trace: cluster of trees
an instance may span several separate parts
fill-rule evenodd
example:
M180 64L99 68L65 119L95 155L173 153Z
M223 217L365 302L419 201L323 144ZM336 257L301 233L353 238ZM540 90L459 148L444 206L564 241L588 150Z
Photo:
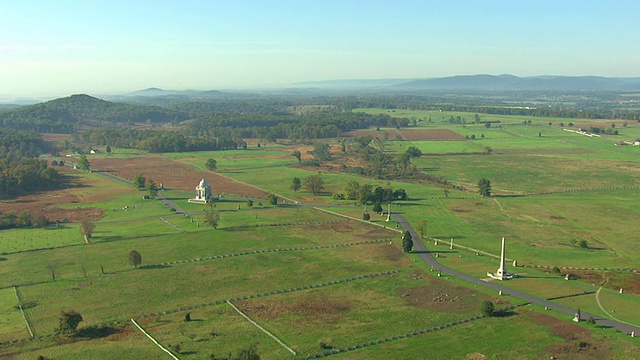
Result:
M89 144L114 146L124 148L130 148L143 150L147 150L151 152L175 152L198 151L208 151L225 150L243 148L247 147L246 142L240 138L232 137L204 137L190 136L175 132L169 131L128 129L124 128L112 129L89 130L73 138L78 142L83 142Z
M0 128L0 159L6 159L11 161L20 159L24 157L32 158L50 150L48 144L43 139L41 135L33 132L11 130L4 128Z
M40 214L34 215L28 210L24 210L18 213L12 211L8 211L5 213L0 213L0 229L18 228L31 227L40 227L49 224L49 219L44 215Z
M300 140L330 138L340 136L342 132L376 126L385 126L398 127L409 125L409 119L398 119L385 115L375 115L338 111L318 111L298 114L284 112L260 113L213 114L206 117L198 118L188 124L185 130L185 134L195 136L205 136L239 138L253 138L264 139L274 142L278 139Z
M148 196L154 198L157 194L159 188L155 183L153 179L148 179L140 173L137 173L132 180L132 184L135 189L142 190L148 190Z
M10 196L30 192L51 189L61 186L62 178L58 172L52 168L48 167L46 160L27 158L22 158L18 160L0 159L0 196Z
M353 180L348 182L344 189L344 193L336 193L333 195L334 199L343 200L341 199L351 200L355 200L360 204L365 205L370 203L377 204L389 203L395 200L407 200L406 190L402 189L393 190L389 184L384 188L379 186L375 188L370 184L361 184L357 181Z

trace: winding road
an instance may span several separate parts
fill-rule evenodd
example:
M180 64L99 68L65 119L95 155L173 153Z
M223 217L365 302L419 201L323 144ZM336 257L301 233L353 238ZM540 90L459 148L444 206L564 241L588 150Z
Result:
M449 268L437 262L430 252L426 247L417 233L403 215L396 214L392 214L402 227L410 232L414 241L414 248L424 262L429 265L435 270L447 275L471 282L476 285L488 288L519 298L528 302L537 304L573 317L576 313L576 309L572 308L544 299L506 287L494 281L489 282ZM634 333L640 336L640 328L632 325L604 318L582 311L580 316L584 319L593 318L598 325L618 330L629 334Z
M522 299L530 303L534 303L565 314L571 317L575 315L577 309L572 308L516 290L507 287L500 284L495 281L486 281L458 271L449 268L437 262L430 252L424 244L418 234L404 216L399 214L392 214L401 227L410 232L414 241L414 248L424 262L435 270L448 275L473 283L473 284L487 288ZM630 334L632 333L640 335L640 327L626 323L610 319L606 319L596 315L581 311L581 317L585 319L593 318L598 325L610 328ZM179 213L185 213L182 209L159 192L157 196L164 200L167 205L173 207ZM124 183L131 184L131 181L103 172L96 172L102 175ZM282 197L293 202L295 200Z

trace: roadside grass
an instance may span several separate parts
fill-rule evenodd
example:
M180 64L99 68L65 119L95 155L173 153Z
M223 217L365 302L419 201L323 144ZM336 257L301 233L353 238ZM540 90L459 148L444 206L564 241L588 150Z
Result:
M77 226L70 224L60 224L60 226L50 225L45 227L29 229L25 228L17 229L9 229L0 231L0 254L6 255L12 253L37 249L61 247L62 246L76 245L84 243Z
M168 215L172 213L163 204L162 200L158 198L152 199L143 199L144 192L133 189L131 189L134 193L129 195L112 198L108 200L94 203L79 204L75 206L69 205L59 207L64 208L75 208L96 207L104 209L104 216L101 221L106 221Z
M640 295L628 292L624 292L621 294L617 291L607 288L603 288L600 293L599 297L601 304L606 311L616 318L637 325L635 326L640 326Z

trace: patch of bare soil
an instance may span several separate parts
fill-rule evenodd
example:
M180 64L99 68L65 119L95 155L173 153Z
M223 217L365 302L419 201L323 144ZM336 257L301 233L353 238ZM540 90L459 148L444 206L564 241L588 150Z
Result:
M39 192L27 195L23 195L9 200L0 201L0 212L5 213L12 211L17 214L23 211L29 211L34 218L38 216L43 215L51 221L67 221L76 222L82 219L86 219L90 221L96 221L102 218L103 214L103 209L91 208L62 209L57 206L83 203L83 200L76 193L77 189L81 187L92 187L92 182L82 184L71 181L66 184L66 188ZM69 167L53 167L62 174L76 172ZM98 191L91 197L98 201L105 200L103 195Z
M153 179L156 184L162 184L165 188L189 191L193 191L203 176L211 186L213 194L223 193L227 194L242 195L260 198L264 198L268 195L266 192L248 185L242 184L233 180L212 172L207 171L203 171L191 165L182 162L169 159L162 157L156 156L154 157L149 157L129 159L95 159L91 160L92 167L129 180L133 179L137 173L140 173L148 179Z
M436 311L457 312L457 313L464 312L477 308L479 302L476 297L479 292L449 283L437 278L429 278L429 284L423 287L411 288L403 288L398 290L398 294L402 297L407 305L413 306L424 309L431 309ZM427 275L422 273L415 273L410 275L416 279Z
M342 317L339 315L351 310L351 304L346 299L342 300L328 297L319 293L315 293L311 296L304 299L286 300L271 298L256 299L251 301L238 304L241 310L251 317L270 319L291 316L300 316L305 317L307 321L338 321Z
M463 135L448 129L401 129L397 130L402 134L403 138L409 141L421 141L419 140L436 141L440 140L449 141L462 141L466 139Z
M526 315L534 319L537 323L547 326L552 334L563 339L565 341L553 345L548 348L549 358L560 359L573 359L590 360L603 359L608 358L611 351L606 344L602 341L592 338L589 330L568 322L559 320L551 316L537 312L531 312Z

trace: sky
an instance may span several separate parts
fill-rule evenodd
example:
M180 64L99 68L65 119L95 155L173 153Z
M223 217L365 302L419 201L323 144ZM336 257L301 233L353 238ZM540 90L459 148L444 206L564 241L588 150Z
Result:
M242 1L192 0L0 0L0 97L64 96L76 93L103 94L125 93L151 87L180 90L246 89L285 86L298 82L343 79L422 78L480 74L528 76L545 75L640 77L640 1L544 0L531 1L455 0L300 0L296 1L246 0Z

